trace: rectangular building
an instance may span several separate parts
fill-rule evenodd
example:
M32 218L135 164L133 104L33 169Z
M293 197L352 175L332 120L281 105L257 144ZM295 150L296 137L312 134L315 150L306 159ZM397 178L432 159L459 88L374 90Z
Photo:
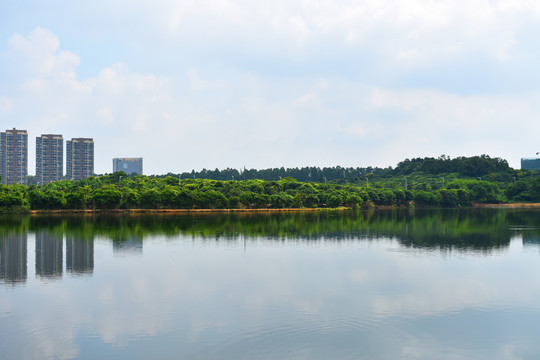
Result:
M133 174L142 175L143 173L143 158L113 158L113 173L116 172L122 171L129 175Z
M94 175L94 142L92 138L72 138L71 140L66 142L66 178L73 180L80 180Z
M28 166L28 135L26 130L18 130L14 128L1 133L0 134L0 166L1 184L27 184Z
M522 158L521 161L521 169L524 170L531 170L540 171L540 158Z
M36 180L38 185L54 182L62 179L63 175L63 139L62 135L46 134L42 134L41 137L36 137Z

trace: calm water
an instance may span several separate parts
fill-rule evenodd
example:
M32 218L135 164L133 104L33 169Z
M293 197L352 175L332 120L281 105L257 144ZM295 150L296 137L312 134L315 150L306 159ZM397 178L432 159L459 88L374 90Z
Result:
M166 216L138 217L0 217L0 359L502 359L540 359L540 211L467 209L457 211L387 211L348 213Z

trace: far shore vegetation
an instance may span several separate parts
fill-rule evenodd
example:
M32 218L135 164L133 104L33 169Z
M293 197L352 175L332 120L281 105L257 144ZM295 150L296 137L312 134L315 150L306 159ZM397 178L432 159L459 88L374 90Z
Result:
M132 175L120 172L78 180L63 180L43 185L0 185L0 209L4 212L26 212L34 210L166 209L266 209L408 207L463 207L475 204L533 203L540 202L540 172L511 169L506 160L486 156L450 158L444 155L438 158L426 158L406 159L393 168L344 168L340 167L324 168L310 167L289 169L243 170L229 169L154 176Z

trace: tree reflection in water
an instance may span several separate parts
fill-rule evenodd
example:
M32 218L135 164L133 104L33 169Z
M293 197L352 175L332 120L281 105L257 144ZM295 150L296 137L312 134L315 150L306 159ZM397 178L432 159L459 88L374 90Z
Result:
M512 236L525 231L528 239L540 235L540 230L533 227L539 223L540 211L508 209L406 209L359 211L280 212L228 213L194 213L167 215L95 215L91 216L65 215L0 216L0 231L3 235L44 232L53 235L90 241L97 236L111 240L119 250L124 243L136 243L140 251L145 237L158 235L173 238L179 235L197 237L206 240L235 240L241 236L245 238L263 238L267 241L313 241L374 240L382 238L392 238L407 247L464 251L486 251L507 247Z

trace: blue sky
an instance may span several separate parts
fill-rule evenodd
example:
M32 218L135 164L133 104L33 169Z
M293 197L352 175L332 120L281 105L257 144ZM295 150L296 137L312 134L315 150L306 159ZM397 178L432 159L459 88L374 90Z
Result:
M265 3L246 1L84 1L5 1L0 8L0 129L17 128L29 130L29 174L35 174L35 137L45 133L62 133L64 138L93 137L96 144L96 173L112 172L112 158L143 156L145 174L245 166L251 168L318 166L394 166L404 158L447 155L454 157L486 154L507 159L512 167L519 167L519 159L539 152L540 79L539 60L540 3L533 1L392 0L324 1L276 1Z

